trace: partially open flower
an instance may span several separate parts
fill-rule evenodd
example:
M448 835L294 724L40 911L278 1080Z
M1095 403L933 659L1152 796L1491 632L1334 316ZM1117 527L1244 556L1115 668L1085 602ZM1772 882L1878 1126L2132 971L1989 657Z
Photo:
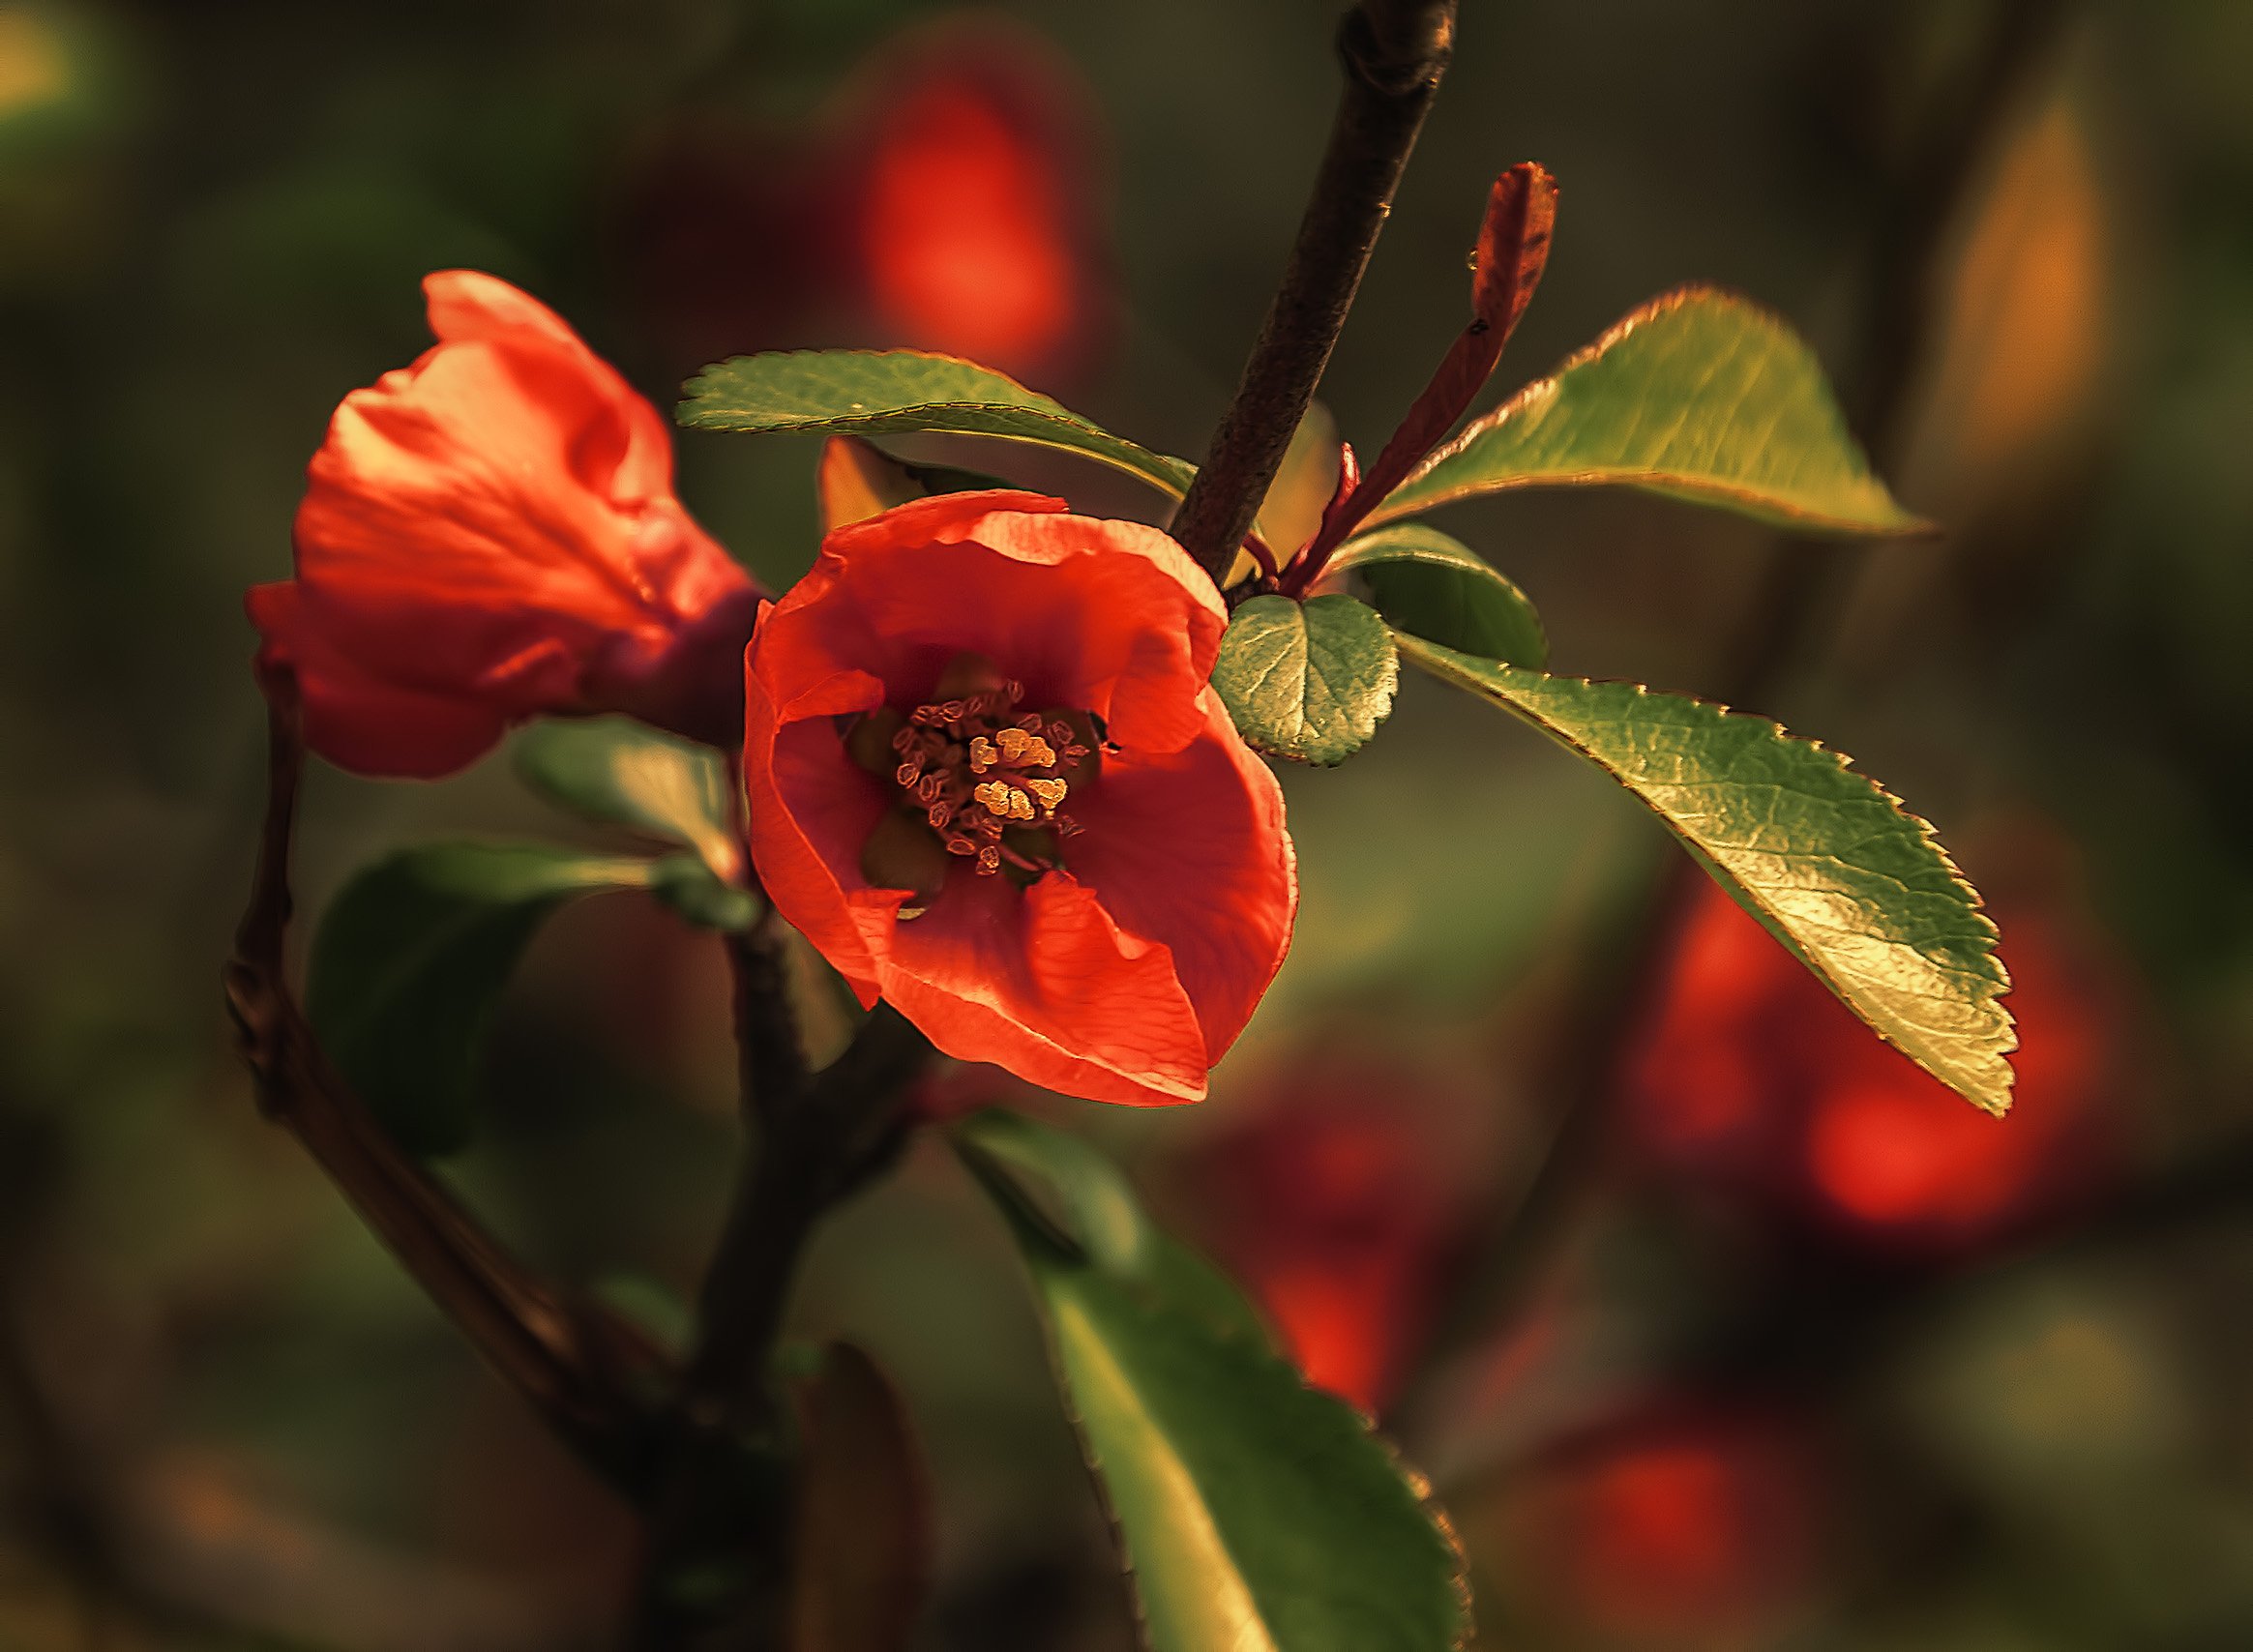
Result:
M754 858L772 900L871 1004L884 997L952 1056L995 1063L1046 1087L1095 1100L1153 1104L1196 1100L1275 973L1288 943L1297 892L1280 788L1205 685L1226 620L1214 589L1177 545L1147 526L1069 516L1060 500L993 491L922 499L831 532L812 573L761 616L747 661L745 766Z
M490 275L450 270L425 279L434 348L343 400L312 463L293 532L297 578L252 589L247 605L263 637L261 664L295 673L310 746L342 767L379 776L434 777L464 766L492 746L510 724L538 714L621 711L698 739L732 746L740 723L734 675L757 596L747 575L691 520L671 491L670 435L658 413L546 307Z

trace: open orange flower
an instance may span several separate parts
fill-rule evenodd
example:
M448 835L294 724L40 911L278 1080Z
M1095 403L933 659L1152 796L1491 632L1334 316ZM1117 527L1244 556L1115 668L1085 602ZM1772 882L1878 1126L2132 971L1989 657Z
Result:
M297 578L252 589L247 605L263 637L262 665L292 670L302 696L308 744L341 766L377 776L434 777L461 767L490 748L510 724L539 714L620 711L712 743L732 746L740 724L734 674L757 596L747 575L691 520L671 491L670 435L657 412L545 306L490 275L449 270L424 281L435 347L343 400L312 463L293 532Z
M1227 616L1209 582L1174 543L1151 527L1071 516L1057 499L990 491L921 499L829 533L813 572L761 616L748 656L745 763L754 859L771 899L872 1005L882 996L954 1057L996 1063L1036 1083L1088 1099L1142 1104L1196 1101L1277 970L1289 940L1297 890L1279 784L1241 740L1206 683Z

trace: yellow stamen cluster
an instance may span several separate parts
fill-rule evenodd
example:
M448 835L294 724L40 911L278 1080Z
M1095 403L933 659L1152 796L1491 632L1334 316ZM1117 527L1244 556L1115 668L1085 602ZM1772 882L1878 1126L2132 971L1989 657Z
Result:
M1015 707L1024 692L1016 682L997 680L964 694L917 706L904 721L894 716L885 740L896 759L891 775L949 853L972 858L980 874L997 873L1005 864L1032 873L1047 869L1054 841L1080 829L1063 810L1072 788L1066 773L1081 780L1094 753L1071 723L1058 714L1020 714ZM1023 836L1026 831L1049 834L1046 840Z

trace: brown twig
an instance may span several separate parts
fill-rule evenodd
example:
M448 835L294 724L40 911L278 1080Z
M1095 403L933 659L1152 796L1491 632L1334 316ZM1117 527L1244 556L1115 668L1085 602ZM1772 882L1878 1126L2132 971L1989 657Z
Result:
M653 1417L638 1393L664 1363L655 1348L621 1322L555 1292L510 1255L416 1163L394 1144L328 1063L287 985L283 952L291 907L289 861L303 755L293 686L284 679L269 683L269 791L253 894L224 972L227 998L264 1113L291 1132L435 1304L459 1327L486 1359L583 1459L629 1494L643 1490L649 1470Z
M1421 1365L1427 1381L1441 1363L1514 1316L1590 1194L1609 1136L1631 1040L1658 1004L1685 923L1708 874L1698 862L1672 854L1643 902L1591 949L1594 956L1561 1022L1547 1091L1556 1098L1556 1124L1517 1202L1481 1251ZM1850 408L1882 459L1897 454L1915 376L1932 330L1932 268L2021 77L2052 40L2066 11L2060 0L2011 0L1999 14L1948 116L1939 122L1881 206L1870 240L1867 309L1858 355L1852 365ZM1726 703L1758 705L1788 678L1816 618L1834 605L1864 552L1793 538L1777 542L1708 692ZM1421 1380L1401 1402L1411 1415L1429 1395Z
M628 1645L645 1652L705 1646L780 1651L786 1645L794 1500L784 1417L773 1380L774 1356L804 1249L821 1219L889 1162L905 1136L904 1097L932 1052L927 1040L886 1004L877 1007L838 1060L815 1076L808 1074L788 1006L778 925L771 919L729 944L746 1117L760 1137L745 1162L699 1296L697 1342L685 1370Z
M1172 534L1217 582L1225 580L1301 418L1311 403L1391 206L1399 182L1452 52L1457 0L1364 0L1343 22L1338 43L1347 80L1328 144L1281 282L1247 362L1236 392L1173 523Z

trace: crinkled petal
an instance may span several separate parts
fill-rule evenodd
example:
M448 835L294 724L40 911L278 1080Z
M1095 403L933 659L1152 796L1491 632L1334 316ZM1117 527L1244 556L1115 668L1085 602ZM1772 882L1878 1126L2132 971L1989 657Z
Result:
M1220 702L1208 689L1201 701L1206 723L1201 735L1177 752L1154 754L1131 750L1106 755L1098 782L1072 799L1072 812L1083 830L1066 843L1066 862L1124 931L1165 945L1203 1029L1209 1061L1216 1062L1237 1037L1282 963L1290 937L1297 899L1294 855L1286 827L1283 796L1273 772L1243 744Z
M824 546L832 599L849 602L869 630L897 648L919 647L940 660L964 651L982 654L1025 686L1029 704L1087 710L1106 720L1112 740L1153 751L1174 750L1197 736L1204 722L1197 697L1211 668L1228 617L1210 582L1165 534L1139 524L1072 516L1023 494L963 494L930 498L838 531Z
M1052 872L1022 893L1008 878L958 874L929 912L892 928L889 955L880 960L881 993L943 1051L960 1059L995 1063L1035 1083L1085 1099L1140 1105L1167 1105L1201 1099L1206 1090L1205 1040L1166 948L1122 932L1090 891L1066 872Z
M578 452L583 477L624 509L669 494L673 454L669 432L662 417L551 309L505 280L479 271L458 269L431 273L423 282L430 331L441 343L536 338L565 348L587 382L601 388L622 416L616 425L589 428Z

